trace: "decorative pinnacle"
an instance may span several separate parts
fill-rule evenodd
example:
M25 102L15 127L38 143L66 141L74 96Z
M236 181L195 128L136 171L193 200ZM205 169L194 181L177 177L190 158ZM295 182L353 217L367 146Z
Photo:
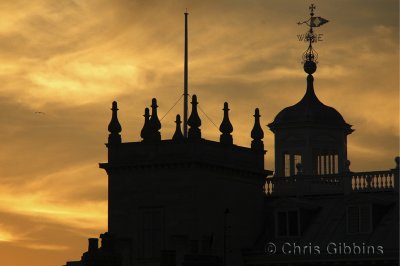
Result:
M118 116L117 113L119 109L118 110L117 102L115 101L113 101L111 111L112 109L112 117L110 122L108 126L108 130L110 133L108 139L108 143L111 144L121 143L121 137L120 133L122 130L121 126L118 120Z
M117 113L119 109L118 108L117 103L118 102L114 101L112 103L112 109L111 107L112 113L112 118L108 126L108 131L112 134L119 134L122 130L120 123L119 124Z
M191 103L192 105L192 111L190 116L188 119L188 124L190 127L188 133L188 138L191 139L201 139L201 132L200 128L201 124L201 120L198 114L197 109L198 102L197 101L197 96L193 94Z
M145 110L145 114L143 115L145 119L144 120L144 125L141 131L141 136L143 140L148 140L149 138L149 125L150 115L149 108L146 107Z
M220 126L219 129L222 134L220 136L220 142L226 144L233 144L233 139L231 134L233 131L233 127L229 119L229 109L228 104L226 101L224 104L224 108L222 109L224 112L223 121L222 121Z
M198 114L197 107L198 104L197 97L198 96L194 95L193 94L191 103L192 105L192 111L190 116L188 120L188 125L193 128L197 128L201 126L201 120Z
M161 124L157 114L157 109L158 107L156 98L153 98L151 107L152 109L151 117L149 121L149 135L151 140L157 141L161 140L161 135L159 131L161 128Z
M261 116L257 107L255 110L254 119L255 117L253 129L251 131L251 138L253 139L251 143L252 150L253 149L258 150L262 150L265 148L264 147L262 139L264 138L264 133L261 127L260 122L260 118Z
M228 104L226 101L224 104L224 108L222 109L224 112L223 120L219 128L220 132L224 134L229 134L233 132L233 127L229 119L229 109Z
M181 130L181 126L180 126L182 122L181 123L181 119L179 113L176 117L176 122L175 120L176 125L176 129L174 134L172 138L172 139L177 141L178 140L183 140L184 138L184 137Z
M151 108L152 108L152 112L151 116L150 121L152 128L153 129L157 131L160 129L161 129L161 124L157 114L157 109L158 107L156 98L153 98Z

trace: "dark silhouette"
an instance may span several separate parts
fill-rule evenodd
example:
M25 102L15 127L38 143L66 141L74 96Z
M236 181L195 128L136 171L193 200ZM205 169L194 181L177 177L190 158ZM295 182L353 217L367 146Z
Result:
M188 136L188 95L189 97L188 90L188 15L189 15L186 8L186 12L184 13L185 17L185 38L184 59L184 94L183 92L184 100L184 111L183 109L184 116L183 121L184 133L183 133L185 138L189 137Z
M148 132L150 140L155 141L160 141L161 139L161 135L159 131L161 128L161 124L157 114L157 107L158 109L157 100L154 98L153 97L151 106L152 110L151 117L149 121L149 129L148 127L149 132Z
M108 126L108 130L110 133L108 139L108 143L111 144L121 143L121 137L120 133L122 130L122 128L118 120L118 116L117 112L118 112L117 102L115 100L112 104L112 109L111 107L112 113L112 117L110 122Z
M200 128L201 124L201 120L198 114L197 107L198 104L196 95L193 95L191 105L192 103L192 111L189 117L188 122L189 127L190 127L188 131L188 138L193 140L194 139L200 139L201 137L201 130Z
M86 266L118 266L122 265L121 256L116 252L112 237L107 233L100 235L101 241L101 248L98 247L98 238L90 238L89 240L88 251L83 254L80 262L70 262L66 264L69 266L79 265Z
M145 110L145 114L143 115L145 119L143 127L141 131L141 137L143 140L144 141L150 140L151 136L149 126L150 115L149 108L146 107Z
M255 110L255 115L254 113L255 120L253 128L251 132L251 138L253 139L251 143L251 148L254 149L264 150L264 145L262 140L264 137L264 133L261 127L260 122L260 117L259 110L257 107Z
M219 128L220 132L222 133L220 136L220 142L226 144L233 144L233 139L231 134L233 131L233 127L229 119L229 115L228 113L230 109L228 107L228 103L226 102L225 101L223 110L224 112L223 120Z
M176 122L175 120L176 125L176 129L174 134L172 138L172 139L176 141L183 140L184 138L184 137L181 130L181 126L180 126L182 122L181 122L179 113L176 117Z
M251 131L251 148L233 145L233 127L229 119L228 103L224 103L224 114L220 127L220 142L208 140L201 137L201 120L197 111L197 95L192 96L192 110L187 122L189 127L187 136L182 133L180 115L176 116L176 129L172 139L161 139L161 124L157 116L157 100L153 98L151 117L146 107L144 126L140 133L143 141L133 142L121 142L121 127L117 115L117 102L112 103L112 117L108 129L108 162L99 164L108 174L108 232L102 235L102 247L98 248L96 239L89 239L89 248L78 262L68 262L67 266L86 265L131 266L151 265L172 266L317 265L398 265L399 247L398 231L399 219L399 157L396 157L396 168L383 171L363 172L351 172L347 152L347 136L354 131L338 111L322 103L315 94L312 75L317 69L315 53L311 42L304 56L304 70L308 75L305 95L298 103L282 110L268 126L275 136L275 173L264 168L264 134L260 121L260 111L256 107L254 115L254 125ZM315 7L311 7L310 25L323 25L312 15Z

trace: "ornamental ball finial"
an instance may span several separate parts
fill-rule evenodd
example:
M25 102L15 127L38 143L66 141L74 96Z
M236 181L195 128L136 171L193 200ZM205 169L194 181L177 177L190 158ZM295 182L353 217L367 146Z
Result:
M297 163L296 166L298 176L299 175L303 174L303 165L301 163Z
M317 67L315 62L311 61L307 61L309 60L305 61L304 66L304 71L309 74L311 75L312 74L316 71Z

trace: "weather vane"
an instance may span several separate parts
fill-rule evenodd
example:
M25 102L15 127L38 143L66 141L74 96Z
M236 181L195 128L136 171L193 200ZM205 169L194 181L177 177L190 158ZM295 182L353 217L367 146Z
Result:
M297 35L300 42L301 41L308 42L309 44L308 48L307 49L303 54L302 59L304 64L307 62L313 62L315 65L317 62L318 56L317 52L313 49L312 44L317 42L318 41L322 41L322 34L320 34L316 35L313 29L313 28L318 27L328 22L328 20L318 16L314 16L314 11L316 7L314 4L311 4L309 8L310 12L310 17L308 20L301 22L296 23L299 25L305 24L309 26L309 29L307 33L301 35Z

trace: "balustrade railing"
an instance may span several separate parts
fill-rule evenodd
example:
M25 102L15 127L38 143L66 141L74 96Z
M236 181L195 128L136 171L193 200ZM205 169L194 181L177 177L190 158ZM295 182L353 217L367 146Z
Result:
M312 176L302 175L298 175L287 177L279 177L275 176L266 178L265 191L266 195L303 195L326 194L346 193L365 192L393 191L398 189L399 169L391 169L393 170L362 172L350 172L341 174L329 175L318 175Z
M395 183L394 185L395 179L395 171L376 171L372 172L365 172L353 173L351 176L352 191L374 191L389 190L394 189Z

